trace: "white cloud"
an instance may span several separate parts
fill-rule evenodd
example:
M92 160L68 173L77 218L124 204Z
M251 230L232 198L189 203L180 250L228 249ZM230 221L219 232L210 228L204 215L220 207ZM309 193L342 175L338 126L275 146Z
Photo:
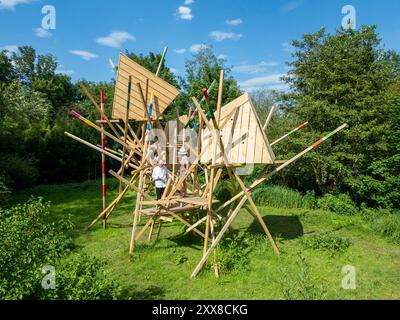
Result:
M260 63L254 64L243 63L233 68L233 72L247 74L255 74L267 71L270 68L278 65L281 63L272 61L270 62L261 61Z
M79 50L70 50L69 52L74 55L78 56L87 61L94 59L99 57L97 55L87 51Z
M289 53L293 53L295 50L295 48L288 42L284 42L281 44L284 51Z
M35 28L34 31L35 35L40 38L48 38L52 37L52 33L47 30L46 30L42 28Z
M60 65L56 70L55 72L58 74L62 74L71 75L75 74L75 72L76 71L72 70L65 69L63 65Z
M226 60L227 59L227 55L223 54L221 54L216 57L219 59Z
M245 90L249 92L252 91L259 89L275 90L284 91L288 90L288 86L280 79L286 74L272 74L265 76L252 78L245 81L239 83L240 87Z
M0 51L7 50L9 54L15 52L15 54L18 50L18 46L16 45L8 45L3 47L2 48L1 46Z
M194 3L194 0L185 0L184 5L189 5Z
M15 10L15 7L18 5L22 4L26 4L37 1L39 0L0 0L0 9Z
M210 33L210 36L219 42L226 40L232 40L236 41L242 38L242 36L244 35L231 32L215 31L214 31Z
M179 70L178 70L174 68L170 67L169 70L173 73L177 75L178 73L179 75Z
M180 48L182 49L176 49L173 51L179 54L183 54L186 53L187 50L184 48Z
M235 26L241 25L243 22L244 21L240 18L236 19L228 20L227 19L226 24L230 25Z
M115 31L111 32L108 36L95 39L98 44L114 48L121 48L122 44L128 41L134 41L135 37L129 33L125 31Z
M200 51L204 49L206 49L210 47L209 45L201 44L195 44L190 47L190 52L194 53L198 53Z
M302 0L297 0L299 1L291 1L287 3L281 7L281 11L285 13L295 10L301 6L302 6L303 2Z
M187 20L191 20L195 17L192 14L192 9L186 6L180 6L177 11L176 15L178 15L178 19Z

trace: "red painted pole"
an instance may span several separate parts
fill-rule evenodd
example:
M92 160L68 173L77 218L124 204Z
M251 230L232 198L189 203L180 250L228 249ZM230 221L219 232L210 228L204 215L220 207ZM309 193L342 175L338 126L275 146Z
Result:
M102 194L103 208L103 212L106 208L106 170L105 155L106 154L102 153ZM101 113L102 111L101 118L101 127L104 131L105 124L104 123L105 119L104 114L104 93L102 90L100 93L100 99ZM102 150L105 151L105 139L104 132L102 132L101 135L101 142ZM105 229L106 227L107 213L106 215L106 212L103 216L103 225Z

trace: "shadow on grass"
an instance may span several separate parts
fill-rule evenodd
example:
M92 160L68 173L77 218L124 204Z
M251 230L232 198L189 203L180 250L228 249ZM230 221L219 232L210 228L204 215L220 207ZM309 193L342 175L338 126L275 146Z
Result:
M188 247L197 250L199 250L199 246L201 246L203 242L202 238L192 233L184 233L169 238L169 240L173 242L179 247L184 246L184 247Z
M273 237L279 237L285 240L289 240L298 238L303 236L304 232L303 227L300 220L298 216L287 216L271 215L262 217L264 221L271 233ZM254 220L248 229L248 232L253 233L264 233L264 232L260 224L257 220Z
M158 300L162 299L165 295L165 291L162 287L152 285L142 290L131 290L127 289L122 291L121 296L122 299L143 300Z

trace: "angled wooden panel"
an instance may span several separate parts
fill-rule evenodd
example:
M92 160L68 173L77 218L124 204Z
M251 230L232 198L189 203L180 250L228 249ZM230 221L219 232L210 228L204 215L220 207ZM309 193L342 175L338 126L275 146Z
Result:
M231 164L273 164L275 160L275 156L263 131L261 123L254 107L251 101L250 97L247 93L228 104L221 109L221 120L220 124L225 124L221 130L221 134L227 158ZM202 151L203 151L202 163L205 164L211 163L213 148L213 140L210 136L209 130L204 130L208 140L203 139ZM223 158L219 156L217 160L217 164L223 163ZM220 151L219 146L217 146L217 154L220 155Z
M148 104L150 104L150 97L153 92L155 96L155 105L153 108L152 118L155 119L164 112L167 107L174 101L179 93L179 90L165 81L158 77L148 70L129 58L122 54L120 54L118 71L115 92L114 102L112 115L113 119L125 119L128 94L128 88L129 76L132 76L132 88L130 100L129 120L145 121L147 119L144 112L148 112L143 106L140 94L136 84L140 82L144 95L146 88L146 80L149 79Z

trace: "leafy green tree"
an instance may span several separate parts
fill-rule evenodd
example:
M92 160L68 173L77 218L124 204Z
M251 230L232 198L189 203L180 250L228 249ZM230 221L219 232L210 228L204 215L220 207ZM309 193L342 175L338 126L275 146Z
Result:
M372 164L391 156L393 151L389 152L390 140L394 133L389 126L389 116L393 111L393 106L382 100L398 77L399 63L399 55L392 51L385 51L377 34L375 26L364 26L359 31L339 30L333 35L326 33L324 29L312 34L304 35L302 39L291 43L296 49L293 55L295 59L289 65L291 69L284 79L290 86L293 91L281 97L286 104L289 117L298 121L306 120L310 121L310 129L300 138L292 138L286 147L279 146L278 150L288 156L293 155L293 150L298 150L345 122L351 126L336 139L331 140L328 145L320 148L319 152L309 154L295 167L288 170L282 177L290 186L302 189L314 189L320 192L333 191L349 192L358 203L364 202L370 205L390 206L396 204L381 195L390 191L384 187L390 179L398 180L396 176L377 175ZM370 179L376 180L375 189L371 187Z
M15 74L12 62L9 56L9 52L5 50L1 51L0 52L0 88L6 83L8 83L15 79Z
M19 52L12 54L12 60L17 78L32 91L40 92L46 95L52 106L49 119L51 124L60 109L69 105L76 99L76 88L71 82L70 77L66 75L57 73L58 63L55 57L51 54L43 55L37 55L34 48L27 46L19 47Z
M193 58L186 61L186 78L181 82L186 94L186 98L190 101L193 96L202 99L202 88L209 88L214 80L219 81L220 75L220 71L224 68L225 74L223 97L223 104L229 103L241 95L241 91L235 79L229 75L232 69L225 65L225 60L217 58L214 53L212 47L205 47L193 56ZM210 91L210 98L211 108L215 109L218 95L218 90Z

